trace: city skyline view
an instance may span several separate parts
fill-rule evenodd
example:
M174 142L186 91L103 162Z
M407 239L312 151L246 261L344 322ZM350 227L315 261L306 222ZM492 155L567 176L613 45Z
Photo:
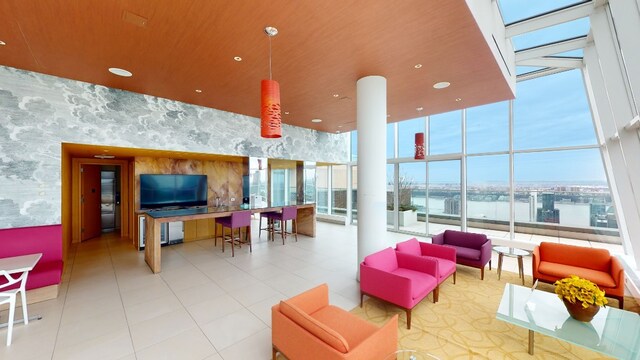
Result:
M461 110L438 114L423 114L416 109L416 118L387 124L386 145L387 165L386 172L387 194L388 224L392 230L424 233L462 226L461 207L466 206L466 217L473 227L498 231L509 230L509 223L518 223L516 233L553 235L559 230L575 232L574 236L601 236L602 241L619 241L615 210L593 119L582 67L562 68L541 76L536 73L544 67L516 66L516 74L521 75L515 84L515 99L480 106L464 107L465 99L458 99ZM326 204L326 213L339 214L347 211L345 193L351 189L351 209L353 218L357 218L357 167L358 145L357 130L351 134L351 162L349 166L334 165L327 172L326 188L323 180L318 185L319 211L324 211L322 203ZM510 37L516 51L587 35L591 26L589 17ZM579 3L575 1L553 1L497 0L506 25L543 13ZM418 225L406 226L400 213L412 208L417 210L417 222L429 222L426 227ZM424 133L425 160L414 160L416 133ZM582 49L549 55L555 57L581 61L584 54ZM351 171L351 184L347 184L346 172ZM460 195L465 182L466 196ZM455 94L455 83L448 88ZM511 190L515 195L511 204ZM511 165L514 173L510 178Z

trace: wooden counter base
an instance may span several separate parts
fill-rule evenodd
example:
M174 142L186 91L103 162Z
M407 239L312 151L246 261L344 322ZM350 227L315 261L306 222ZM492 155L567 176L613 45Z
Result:
M145 213L145 261L154 274L161 272L161 247L160 243L161 237L161 224L167 222L196 220L230 216L234 211L228 211L224 212L220 212L185 215L158 218L154 218ZM297 205L297 229L299 234L314 237L316 236L316 209L315 204L306 204L302 205ZM277 207L272 207L256 209L251 209L252 213L256 213L282 210L282 206Z

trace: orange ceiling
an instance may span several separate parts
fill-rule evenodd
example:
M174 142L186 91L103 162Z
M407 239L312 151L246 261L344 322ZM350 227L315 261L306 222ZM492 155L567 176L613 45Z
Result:
M358 1L330 0L321 1L125 0L2 0L0 4L0 39L7 44L0 47L0 64L243 114L260 117L260 80L268 77L268 38L263 31L265 26L276 26L280 33L273 40L273 78L280 82L282 109L290 113L282 117L285 123L329 132L348 131L356 128L356 81L365 75L382 75L388 79L388 110L390 122L513 98L511 91L464 0L380 0ZM133 78L123 78L108 73L108 67L120 67L133 72ZM443 90L434 90L432 84L447 80L453 85ZM321 118L323 123L310 123L312 118ZM243 57L241 62L233 61L235 56ZM420 114L415 108L424 107Z

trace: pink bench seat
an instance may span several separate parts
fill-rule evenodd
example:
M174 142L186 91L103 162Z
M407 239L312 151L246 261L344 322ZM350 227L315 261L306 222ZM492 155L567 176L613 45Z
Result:
M27 290L36 289L60 284L63 269L62 250L62 229L61 224L51 225L4 229L0 229L0 258L17 256L38 253L42 253L42 257L33 269L29 273L26 286ZM7 281L3 277L0 282Z

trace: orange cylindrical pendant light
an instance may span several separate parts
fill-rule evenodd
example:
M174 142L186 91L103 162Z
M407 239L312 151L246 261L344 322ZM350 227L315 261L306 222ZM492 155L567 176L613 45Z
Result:
M424 133L415 133L415 152L414 159L425 159L425 146Z
M261 136L265 138L281 138L281 117L280 94L278 81L273 80L261 80Z

